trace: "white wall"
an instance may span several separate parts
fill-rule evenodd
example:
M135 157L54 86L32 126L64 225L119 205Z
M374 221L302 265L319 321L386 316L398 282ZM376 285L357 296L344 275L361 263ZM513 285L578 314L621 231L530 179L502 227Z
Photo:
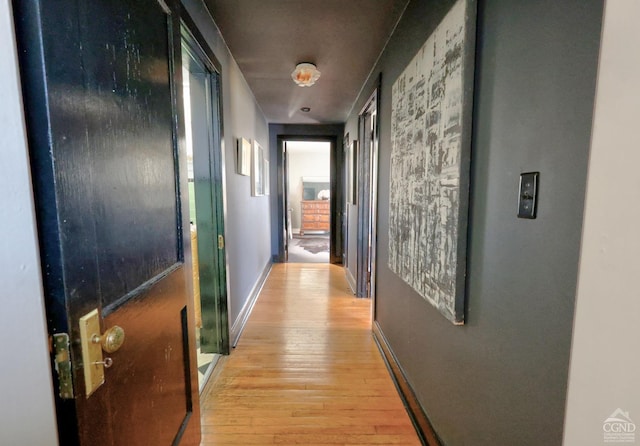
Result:
M603 436L603 421L619 408L626 412L637 427L634 444L640 444L640 288L638 284L640 273L640 173L640 138L638 132L640 117L640 53L637 49L640 42L640 3L636 0L615 0L606 3L603 28L584 222L565 426L564 446L583 446L607 444Z
M330 177L330 142L297 142L287 142L287 152L289 163L289 176L288 180L289 192L289 206L292 210L292 228L294 233L298 233L301 222L301 206L300 202L303 198L303 192L302 177Z
M0 106L0 189L2 196L0 212L0 300L2 308L0 312L0 336L2 340L0 374L0 444L13 446L30 445L46 446L57 445L57 437L46 329L29 168L15 49L15 40L9 0L0 0Z

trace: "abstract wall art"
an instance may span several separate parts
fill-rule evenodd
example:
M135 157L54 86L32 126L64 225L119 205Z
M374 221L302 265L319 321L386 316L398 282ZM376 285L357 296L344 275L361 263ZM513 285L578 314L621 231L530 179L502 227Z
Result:
M459 325L464 323L464 306L466 263L466 233L468 210L470 149L476 5L474 1L458 0L444 17L393 85L392 94L389 241L389 267L418 293L453 323Z

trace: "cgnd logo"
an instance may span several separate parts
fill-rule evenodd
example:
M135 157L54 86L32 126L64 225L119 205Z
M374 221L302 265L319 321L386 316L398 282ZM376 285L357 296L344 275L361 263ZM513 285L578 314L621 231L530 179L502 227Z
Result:
M635 436L636 426L630 418L629 416L629 412L624 412L622 409L618 408L603 422L603 431L604 441L610 443L635 443Z

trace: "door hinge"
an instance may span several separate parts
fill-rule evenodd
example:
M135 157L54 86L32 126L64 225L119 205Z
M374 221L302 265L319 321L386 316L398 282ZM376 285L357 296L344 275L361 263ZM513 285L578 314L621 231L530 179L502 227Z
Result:
M74 395L72 377L71 359L69 347L69 337L67 333L59 333L53 335L53 345L55 356L55 369L58 375L59 391L60 398L65 399L73 399Z
M222 235L218 235L218 249L222 250L223 248L224 250L224 245L225 245L224 241L224 237Z

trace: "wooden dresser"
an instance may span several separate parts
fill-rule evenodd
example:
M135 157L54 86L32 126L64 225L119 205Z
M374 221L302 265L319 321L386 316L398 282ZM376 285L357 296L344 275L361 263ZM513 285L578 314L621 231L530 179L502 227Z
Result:
M303 200L301 203L301 220L300 235L303 235L305 231L330 231L330 200Z

